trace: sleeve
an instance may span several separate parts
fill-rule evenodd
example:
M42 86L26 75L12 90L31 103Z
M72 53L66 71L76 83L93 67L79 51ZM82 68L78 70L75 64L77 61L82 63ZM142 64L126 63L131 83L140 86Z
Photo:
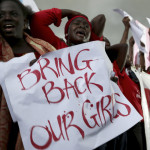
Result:
M103 41L103 36L99 37L93 32L91 32L91 34L90 41L94 41L98 40L99 41Z
M52 45L57 49L59 48L58 46L58 44L59 46L62 41L59 39L60 38L56 36L49 26L49 25L53 24L58 27L61 23L61 19L62 15L61 10L56 8L52 8L52 9L43 10L33 14L33 15L30 22L31 33L33 37L39 38L48 42Z
M113 63L113 67L114 71L117 75L118 77L121 76L119 77L124 77L125 73L125 69L124 67L121 73L118 65L116 61L116 59Z

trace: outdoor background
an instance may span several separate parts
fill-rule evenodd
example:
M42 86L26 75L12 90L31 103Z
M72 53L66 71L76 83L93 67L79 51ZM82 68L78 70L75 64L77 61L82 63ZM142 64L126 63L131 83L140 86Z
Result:
M122 17L117 13L113 11L113 9L118 8L123 10L127 12L135 19L139 21L143 24L148 27L150 27L149 23L147 22L146 17L150 18L150 0L35 0L36 3L40 10L41 9L59 8L62 9L70 9L81 12L82 13L88 16L90 21L93 17L94 17L99 14L105 14L106 18L106 22L104 32L104 36L105 36L110 40L111 44L119 43L124 29L124 26L122 22ZM64 38L64 24L66 23L67 19L63 20L62 25L58 28L57 28L53 26L52 28L57 35L62 38Z

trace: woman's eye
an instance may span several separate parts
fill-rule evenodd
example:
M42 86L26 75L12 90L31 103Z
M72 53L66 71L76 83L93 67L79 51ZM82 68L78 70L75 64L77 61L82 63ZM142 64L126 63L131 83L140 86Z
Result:
M79 25L79 23L74 23L75 25Z
M14 12L11 14L14 16L18 16L18 13Z
M85 25L86 28L90 28L89 27L88 23L87 25Z
M5 14L0 14L0 18L2 18L4 15Z

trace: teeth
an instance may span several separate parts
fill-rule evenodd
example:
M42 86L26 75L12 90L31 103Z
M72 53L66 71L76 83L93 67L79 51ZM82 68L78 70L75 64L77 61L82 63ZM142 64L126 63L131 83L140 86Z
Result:
M78 32L77 33L85 35L85 33L80 31Z
M5 25L5 27L12 27L14 25L7 24L9 25Z

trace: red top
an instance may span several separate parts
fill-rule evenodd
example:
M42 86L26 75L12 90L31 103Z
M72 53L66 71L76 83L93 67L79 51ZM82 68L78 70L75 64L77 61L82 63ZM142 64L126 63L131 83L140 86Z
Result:
M31 32L32 36L37 38L42 39L48 42L52 45L57 49L59 49L63 48L68 47L65 42L60 39L60 38L56 36L49 26L50 25L54 23L55 26L59 27L61 23L62 14L60 9L55 8L51 8L53 9L43 10L38 12L34 14L31 20L30 24Z
M120 70L116 62L117 61L114 61L113 66L115 72L119 79L118 84L122 92L129 101L140 114L142 117L143 115L143 113L141 105L141 98L140 87L133 81L132 81L125 71L125 67L121 73Z

